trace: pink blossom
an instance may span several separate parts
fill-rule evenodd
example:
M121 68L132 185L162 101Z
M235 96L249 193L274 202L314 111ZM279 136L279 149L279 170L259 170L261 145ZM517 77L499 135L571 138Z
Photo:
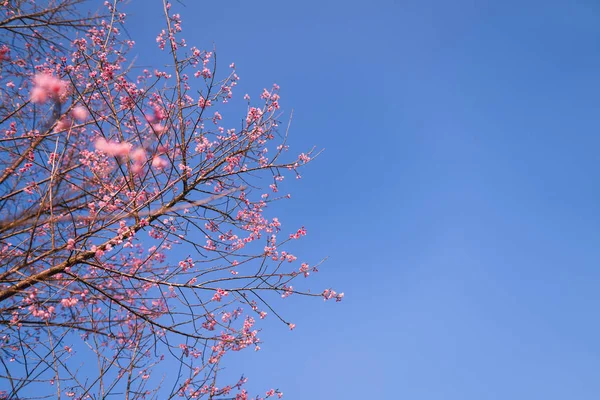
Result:
M153 108L154 118L158 121L160 121L166 118L164 111L164 109L157 106Z
M70 128L71 124L72 126L72 121L69 119L64 117L60 119L59 119L56 124L54 128L54 132L58 132L65 131Z
M151 125L152 127L152 128L157 135L160 135L165 132L165 127L163 124L159 123L155 123Z
M144 149L140 147L141 148L137 148L130 153L130 157L135 163L139 163L140 164L145 162L147 158L146 156L146 152Z
M86 107L82 106L77 106L75 107L74 107L71 113L74 119L78 120L79 121L84 121L89 115L89 113Z
M222 289L217 289L217 290L213 296L212 299L214 301L220 302L222 298L223 297L228 296L229 293L226 291Z
M66 95L68 91L68 82L60 79L48 73L39 73L34 76L34 87L31 93L31 101L38 103L44 103L49 96L55 100L62 100Z
M71 297L73 298L65 298L61 300L61 305L65 307L71 307L75 306L78 302L79 300L75 297Z
M95 145L96 149L108 155L115 156L123 156L129 154L131 149L132 145L128 143L108 142L105 138L100 138L96 140Z
M166 168L169 164L169 162L164 158L159 156L155 156L152 160L152 166L153 168L161 170Z
M306 263L302 263L300 269L299 269L301 273L303 273L305 277L308 277L309 275L309 265Z
M323 297L326 302L326 300L335 299L337 303L338 302L342 301L343 297L344 297L344 293L338 293L335 291L331 289L325 289L322 294Z
M6 60L9 60L10 58L9 54L10 50L8 46L4 45L0 48L0 63Z
M298 239L302 236L305 236L306 234L306 229L303 227L302 227L294 234L292 234L290 235L290 239Z
M34 87L30 93L31 101L35 103L42 104L46 102L48 97L46 90L40 87Z
M249 125L254 122L259 120L262 116L263 114L262 110L259 109L255 107L251 107L248 112L246 119L247 124Z
M304 163L308 163L310 160L311 159L310 156L306 155L305 153L301 153L298 158L298 159Z
M143 165L138 163L134 163L131 167L131 171L132 173L140 175L143 171Z
M206 99L202 96L201 95L198 102L198 106L201 108L206 108L211 106L211 100L207 99Z
M207 78L207 79L212 77L212 75L211 71L207 68L206 67L201 71L201 75L205 78Z

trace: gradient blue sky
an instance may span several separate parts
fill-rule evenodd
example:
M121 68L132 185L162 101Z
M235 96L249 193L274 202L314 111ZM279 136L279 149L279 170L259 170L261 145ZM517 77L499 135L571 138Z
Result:
M600 399L600 268L600 46L600 2L593 0L535 1L380 1L324 0L190 1L172 6L183 15L184 36L190 45L206 48L216 47L222 67L235 60L242 80L237 94L255 94L276 81L282 88L282 105L286 113L294 109L291 144L298 153L315 145L326 152L305 170L303 179L289 186L294 197L279 207L277 215L291 230L304 223L310 233L296 251L313 262L326 255L330 258L310 285L318 290L330 285L347 293L342 304L292 300L280 304L280 310L298 326L292 333L284 325L266 323L261 352L246 351L231 359L229 370L247 374L250 388L261 392L276 384L289 400L356 399L473 399ZM162 26L160 0L133 0L128 6L130 33L138 44L139 64L154 65L155 37Z

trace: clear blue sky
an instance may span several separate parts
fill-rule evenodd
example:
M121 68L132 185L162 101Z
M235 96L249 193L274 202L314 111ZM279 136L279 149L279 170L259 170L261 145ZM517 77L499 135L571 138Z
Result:
M533 1L384 1L320 0L204 1L186 0L186 6L173 5L183 16L184 36L190 45L207 48L215 45L223 67L235 60L242 80L237 95L256 94L276 81L282 88L282 106L287 113L293 109L292 146L298 153L315 145L326 152L305 170L303 179L289 186L294 198L280 205L277 214L290 230L304 224L310 233L295 251L313 262L326 255L330 258L310 285L317 290L330 285L347 293L341 305L311 300L280 302L280 310L298 326L292 333L284 325L266 322L261 352L242 352L228 364L232 373L243 372L250 377L249 388L262 392L276 384L289 400L360 399L408 399L413 400L600 399L600 124L600 2L593 0ZM128 6L131 34L138 43L139 62L152 65L161 12L160 0L136 0Z

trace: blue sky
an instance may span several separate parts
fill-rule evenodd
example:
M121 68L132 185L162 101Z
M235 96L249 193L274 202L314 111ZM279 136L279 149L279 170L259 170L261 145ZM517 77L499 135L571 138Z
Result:
M232 373L245 372L251 389L262 392L276 384L290 400L353 399L600 399L599 249L600 159L600 3L591 0L537 1L369 1L336 0L207 2L189 0L173 7L183 15L183 34L190 45L216 49L224 70L234 60L242 79L238 93L256 94L276 81L281 87L283 111L294 111L290 145L299 153L315 145L326 151L304 171L303 179L289 186L294 198L278 207L277 215L290 230L305 224L309 233L295 251L313 262L328 255L328 261L310 284L315 289L333 286L347 294L340 305L307 300L280 302L280 310L298 326L292 333L282 324L265 325L263 350L238 354L228 366ZM138 44L139 64L154 65L155 38L162 25L160 0L134 1L128 5L129 31Z

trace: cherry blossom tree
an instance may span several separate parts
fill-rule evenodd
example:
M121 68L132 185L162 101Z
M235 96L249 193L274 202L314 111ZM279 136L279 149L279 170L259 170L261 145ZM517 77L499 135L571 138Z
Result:
M135 45L124 32L125 17L116 0L106 2L100 15L83 16L81 0L6 0L1 4L0 37L0 398L75 398L79 399L138 398L250 399L243 376L230 382L218 378L228 353L248 348L259 350L258 319L276 318L294 330L294 325L277 312L277 299L299 295L341 300L344 295L331 289L315 292L294 289L292 281L317 271L319 263L308 263L289 252L289 243L307 234L303 226L285 231L277 218L267 215L270 204L290 196L278 194L285 177L297 178L301 168L315 156L314 150L292 156L286 143L289 124L281 126L279 86L274 85L254 97L244 96L247 105L237 117L226 114L239 81L234 63L217 71L217 53L188 46L182 36L182 20L164 0L164 29L159 29L156 43L169 59L168 65L142 70L131 61ZM165 374L160 364L176 362L178 372ZM280 390L270 389L258 397L282 397Z

